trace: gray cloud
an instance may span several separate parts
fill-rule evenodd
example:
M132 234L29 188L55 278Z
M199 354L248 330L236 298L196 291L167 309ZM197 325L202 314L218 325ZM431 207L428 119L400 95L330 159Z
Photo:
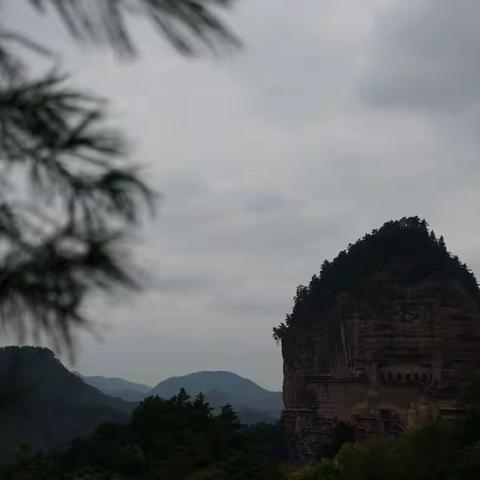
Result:
M480 98L480 65L478 59L478 44L480 37L480 4L474 0L460 0L453 2L446 0L422 0L417 2L399 2L379 19L374 37L372 69L365 87L365 95L374 105L402 108L406 110L423 110L435 113L455 114L473 108L478 109Z
M60 54L78 83L111 99L113 119L131 138L134 157L141 161L152 184L162 193L158 218L137 232L134 248L136 261L151 280L142 294L95 300L90 307L91 314L101 322L104 340L100 342L84 334L76 368L90 374L120 375L147 382L200 369L230 369L272 388L280 387L282 372L280 349L272 341L271 330L291 308L296 285L307 282L325 258L332 258L347 245L390 218L416 214L426 217L437 231L444 234L450 248L480 273L480 257L477 246L480 171L478 161L478 63L474 52L479 38L477 3L473 1L422 0L415 2L368 0L363 2L307 0L294 5L290 0L243 1L231 19L245 42L244 52L222 61L181 59L147 30L136 26L143 57L133 64L119 63L104 52L83 50L69 42L49 22L38 24L18 10L13 0L12 19L60 49Z

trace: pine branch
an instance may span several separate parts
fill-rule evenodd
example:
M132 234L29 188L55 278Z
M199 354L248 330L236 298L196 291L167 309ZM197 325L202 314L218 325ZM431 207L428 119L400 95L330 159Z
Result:
M176 49L185 54L196 54L200 46L212 50L219 46L226 48L237 48L240 44L238 39L224 23L217 12L228 8L235 0L97 0L93 1L83 0L30 0L31 4L39 11L44 13L51 9L57 13L71 34L77 40L109 45L119 54L129 56L136 55L136 47L127 23L129 17L139 17L149 21L159 30Z
M144 207L152 208L155 196L141 176L138 169L128 161L123 136L105 126L105 101L68 86L69 78L56 74L47 74L40 78L31 78L26 64L16 53L19 46L36 54L51 55L41 44L20 33L7 30L0 26L0 325L20 333L46 334L58 347L65 344L71 352L76 328L91 325L84 311L86 300L98 289L109 290L119 287L134 288L138 286L127 257L119 245ZM234 0L26 0L39 12L55 11L76 39L109 45L119 54L131 56L136 53L135 43L127 27L128 17L139 17L147 20L182 53L195 54L202 48L237 47L240 43L220 19L220 12L232 4ZM26 199L19 200L15 194L22 189L28 192Z
M0 316L4 327L13 324L19 333L28 331L27 325L36 333L42 332L60 345L72 346L72 333L76 327L90 325L83 312L85 300L98 288L108 290L118 287L134 288L136 283L124 254L119 254L116 245L125 235L128 224L135 221L143 205L152 207L154 195L133 166L124 157L126 149L119 135L104 128L104 102L85 93L66 88L66 78L54 74L35 81L17 79L0 90L0 161L11 168L2 174L2 182L13 187L18 181L20 172L24 172L26 180L37 192L35 203L21 204L5 197L0 197L0 310ZM47 214L51 204L56 205L56 216Z

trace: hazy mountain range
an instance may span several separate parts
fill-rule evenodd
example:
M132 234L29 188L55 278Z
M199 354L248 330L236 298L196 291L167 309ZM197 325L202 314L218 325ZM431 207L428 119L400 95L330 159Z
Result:
M11 457L19 444L25 443L36 449L48 450L64 444L76 437L88 434L98 425L104 423L126 423L137 403L147 396L157 395L163 398L170 398L183 388L193 397L201 391L216 410L228 402L234 407L243 423L275 422L279 419L282 407L281 392L272 392L264 389L253 382L230 372L200 372L180 377L173 377L161 382L153 388L147 385L130 382L120 378L84 377L65 368L49 349L35 347L0 347L0 458Z
M147 385L131 382L121 378L109 378L101 376L84 376L77 372L73 372L83 379L88 384L96 388L102 392L108 395L120 398L127 401L133 401L137 402L143 400L149 393L152 389L152 387Z
M143 384L135 383L119 378L109 378L98 376L80 376L85 382L109 395L114 396L130 401L140 401L147 396L159 396L167 399L176 395L182 387L193 397L202 392L211 406L217 409L229 402L239 414L241 420L245 423L274 422L279 419L283 405L281 392L268 391L251 381L231 372L225 371L203 371L177 377L172 377L159 383L153 388Z
M260 421L271 422L277 421L280 417L283 406L282 393L269 391L261 387L252 381L230 372L224 371L204 371L178 377L173 377L161 382L151 390L150 394L165 398L169 398L178 392L180 388L184 388L190 395L194 396L201 392L205 395L206 399L214 408L218 408L227 403L231 404L239 414L241 420L245 423L255 423Z

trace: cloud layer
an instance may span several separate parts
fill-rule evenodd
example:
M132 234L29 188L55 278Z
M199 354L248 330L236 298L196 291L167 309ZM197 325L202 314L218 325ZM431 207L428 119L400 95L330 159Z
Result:
M78 82L111 99L115 120L129 135L136 158L143 162L153 184L163 195L157 220L137 234L136 258L149 275L149 287L140 295L95 302L91 311L105 326L103 343L84 335L77 368L87 373L120 375L153 384L165 377L202 369L230 369L272 388L280 388L282 375L281 356L271 337L271 330L290 309L297 284L307 281L323 261L388 219L417 214L426 218L437 232L444 234L449 247L480 274L478 206L480 202L478 148L480 69L475 49L480 40L480 5L475 0L446 0L338 2L309 0L295 4L287 0L243 1L229 19L245 42L244 50L231 58L184 60L143 27L136 27L142 53L141 59L131 65L117 62L106 53L83 50L70 43L47 22L40 24L13 6L9 11L13 22L32 28L57 48Z

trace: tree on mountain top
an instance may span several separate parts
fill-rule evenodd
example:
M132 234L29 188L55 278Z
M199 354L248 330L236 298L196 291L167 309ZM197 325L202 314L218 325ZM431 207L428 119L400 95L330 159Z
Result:
M274 339L280 341L297 326L301 325L311 317L313 312L325 311L336 303L337 293L346 292L355 293L372 273L390 268L395 270L398 280L405 286L413 285L431 276L457 280L469 293L475 301L480 303L480 291L475 277L469 268L447 250L443 236L437 238L433 231L429 231L428 223L416 216L387 222L379 229L367 234L338 255L332 262L324 261L321 266L320 273L313 276L308 286L300 285L297 289L292 312L288 314L284 323L274 329Z

